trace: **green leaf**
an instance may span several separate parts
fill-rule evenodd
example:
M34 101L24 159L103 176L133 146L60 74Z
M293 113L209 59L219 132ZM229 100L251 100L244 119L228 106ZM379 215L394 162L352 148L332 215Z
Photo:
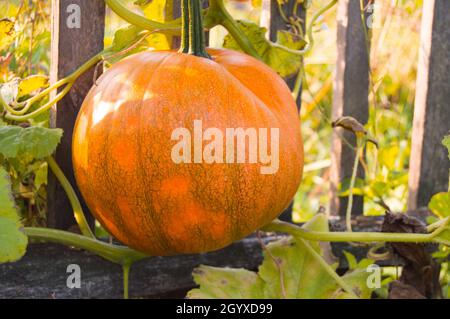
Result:
M450 135L446 135L448 136L445 136L442 142L442 143L447 149L449 154L448 158L449 157L450 160Z
M249 39L258 53L266 64L268 65L283 77L286 77L298 72L299 69L302 65L301 57L295 54L286 51L279 47L280 45L292 49L297 50L301 49L305 46L306 42L302 39L287 31L278 31L277 36L277 43L273 43L266 39L265 35L268 29L259 26L253 22L240 20L236 22ZM229 34L225 37L223 47L239 51L242 51L236 41Z
M442 193L435 194L431 199L429 203L428 208L436 215L441 218L446 218L444 217L450 216L450 192L440 192Z
M348 294L344 293L335 281L311 253L306 249L303 241L297 241L291 237L287 237L268 244L264 253L264 259L257 273L242 269L218 268L202 266L193 272L194 280L200 287L187 293L189 298L349 298ZM364 269L355 269L345 274L342 278L363 298L369 298L372 290L368 288L366 283L368 274ZM318 231L329 231L327 217L323 214L317 214L302 228ZM321 247L316 241L308 244L319 254L323 254ZM330 266L335 269L336 265Z
M24 255L27 244L27 237L19 230L22 226L19 220L13 197L12 196L9 176L2 166L0 168L0 263L10 262L18 260Z
M20 157L23 161L28 162L34 159L40 159L51 155L55 150L62 136L63 131L60 129L52 129L40 127L33 127L23 128L19 126L4 126L0 128L0 154L7 158L16 158Z
M344 254L348 263L348 265L349 269L353 269L357 268L358 264L358 263L355 256L352 254L346 251L343 251Z
M442 192L434 195L431 199L429 203L428 208L437 216L442 219L450 216L450 192ZM448 226L440 233L439 233L437 237L446 241L450 243L450 226Z
M352 195L357 195L364 196L365 194L365 183L364 179L360 178L356 178L352 193L354 194ZM350 192L351 191L349 191L351 178L346 178L340 183L339 188L338 196L342 197L346 197L349 196Z
M400 147L397 145L390 145L392 146L387 146L380 149L378 153L378 161L381 166L386 166L389 170L393 170L397 168L397 167L396 163L399 157L400 151Z
M14 22L6 18L0 20L0 51L4 50L6 48L11 45L11 44L14 40L15 37Z
M120 28L115 32L113 41L112 46L112 50L115 52L120 52L134 43L139 39L139 35L143 30L143 29L134 25L127 25L127 26Z
M39 189L42 185L47 184L48 168L48 166L46 162L40 164L39 168L35 170L35 174L34 185L39 191Z
M18 98L25 96L41 88L47 87L48 85L48 77L44 75L33 75L24 79L19 83L18 90Z
M260 277L254 272L243 269L220 268L201 265L193 271L193 277L195 282L202 286L198 289L194 289L188 292L187 297L191 299L208 299L212 298L223 299L241 299L245 298L258 299L264 298L263 291L264 283Z

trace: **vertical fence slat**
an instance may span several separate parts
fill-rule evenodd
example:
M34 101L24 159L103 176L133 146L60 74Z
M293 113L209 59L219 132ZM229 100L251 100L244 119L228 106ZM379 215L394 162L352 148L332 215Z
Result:
M412 143L409 176L409 191L408 208L412 209L427 206L432 194L448 190L449 162L446 149L441 145L441 141L450 129L450 62L449 58L450 46L450 1L446 0L424 0L418 70L412 138Z
M103 0L52 0L52 18L51 81L53 82L70 74L91 57L103 49L105 5ZM61 143L58 147L55 156L56 160L72 185L76 186L73 173L71 148L73 127L80 107L85 96L92 85L94 69L91 69L79 78L69 93L58 103L57 108L51 111L51 126L62 128L64 133ZM66 194L54 176L50 172L48 186L48 226L62 229L66 229L75 224L72 209ZM75 20L79 18L81 22L78 29ZM83 207L87 213L87 206L83 202ZM82 199L78 189L76 189L80 200ZM87 216L92 224L94 218Z
M270 0L270 10L269 33L269 37L271 41L277 41L277 31L282 30L288 30L288 24L284 21L282 16L278 8L278 0ZM303 4L298 4L296 15L303 21L302 25L304 31L305 29L306 10L303 9ZM284 3L282 7L288 16L293 12L294 6L297 0L289 0ZM297 73L285 79L289 87L293 90L297 77ZM298 109L300 110L301 102L301 88L297 100Z
M342 116L351 116L364 124L368 121L369 107L368 95L369 91L369 59L363 22L361 18L360 2L352 0L341 0L338 5L337 18L337 58L334 84L332 116L334 120ZM345 215L347 203L347 198L341 198L337 197L339 183L345 179L351 178L355 152L344 143L340 136L342 136L354 146L356 141L351 133L339 131L334 131L332 139L331 191L330 209L331 215ZM363 198L355 195L353 203L352 213L355 215L363 213ZM360 166L357 177L364 178L364 172ZM368 0L364 0L366 5Z
M262 7L263 7L262 18L265 21L261 21L261 25L269 27L269 37L271 41L276 41L277 37L277 31L282 30L288 30L289 26L284 20L279 10L278 4L277 0L263 0ZM282 7L289 17L293 11L294 6L297 0L287 0L282 6ZM292 216L293 202L280 216L279 219L286 221L292 221ZM302 24L303 30L305 29L306 11L300 3L297 8L296 15L302 19ZM297 75L296 74L284 80L288 83L289 88L293 89L294 87ZM301 101L301 88L299 94L297 101L298 108L300 111Z

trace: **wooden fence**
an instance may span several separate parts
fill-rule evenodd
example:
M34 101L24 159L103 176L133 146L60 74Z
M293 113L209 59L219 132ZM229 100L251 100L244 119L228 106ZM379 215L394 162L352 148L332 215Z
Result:
M445 150L440 144L442 138L450 128L450 58L450 31L449 25L450 0L426 0L424 6L417 84L409 186L409 205L411 209L426 206L432 194L448 189L449 162ZM0 266L0 298L23 297L54 297L58 298L85 297L121 297L121 275L120 268L93 255L60 246L44 244L32 244L23 260L13 264ZM333 117L345 115L352 116L363 123L367 122L369 110L369 58L364 24L361 17L360 0L340 0L338 6L338 19L337 38L338 50L334 83ZM130 292L132 296L182 296L193 284L190 274L194 266L205 264L255 269L261 261L261 251L258 241L252 236L217 252L197 255L160 258L156 257L139 262L132 270L130 280ZM53 80L66 76L103 48L105 8L104 0L52 0L53 17L52 26L52 61L51 76ZM94 71L90 70L79 79L69 93L52 113L52 125L64 129L64 138L56 153L56 159L74 186L71 157L71 137L75 119L85 95L91 86ZM330 210L337 215L342 215L346 200L337 198L337 187L340 181L350 176L353 154L352 150L342 143L338 135L333 135L331 176L332 180ZM64 192L53 176L49 176L48 219L49 227L67 229L75 224L70 204ZM263 6L269 10L270 39L274 39L276 31L287 27L280 15L276 0L263 0ZM66 288L66 266L74 262L81 266L85 283L80 290ZM81 28L67 28L67 7L71 4L77 4L81 10ZM363 198L356 198L353 215L363 213ZM344 249L355 251L351 246L345 247L334 244L334 251L339 254ZM174 16L179 16L179 0L175 0L175 4L171 10ZM291 10L296 0L289 0L283 5ZM289 220L292 211L288 210L282 214L282 219ZM306 17L302 6L298 6L298 17ZM287 79L287 83L292 87L293 79ZM371 12L365 11L366 19ZM365 0L366 5L373 1ZM172 42L177 45L177 39ZM351 137L344 135L351 141Z

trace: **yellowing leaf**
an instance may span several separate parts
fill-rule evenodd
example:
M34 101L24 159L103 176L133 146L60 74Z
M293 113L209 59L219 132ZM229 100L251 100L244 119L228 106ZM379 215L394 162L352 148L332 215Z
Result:
M209 299L213 298L234 299L239 299L246 298L257 299L264 298L263 291L264 283L260 277L254 272L243 269L223 268L212 267L201 265L193 271L194 281L202 284L201 288L189 291L187 297L191 299Z
M267 245L267 249L264 253L264 261L260 266L257 273L242 269L219 268L204 266L197 268L193 274L195 282L201 286L191 291L187 294L189 298L307 298L350 298L348 294L343 292L341 288L306 247L304 241L298 241L291 237L287 237ZM341 278L362 298L370 298L372 290L368 288L366 282L369 274L364 269L358 268L347 273ZM317 214L310 222L303 226L305 229L325 232L328 231L328 220L324 214ZM318 243L312 242L308 244L319 254L323 254L321 247ZM333 264L332 269L337 267Z
M0 20L0 51L1 51L8 47L13 41L15 37L14 22L6 18Z
M301 49L306 45L305 41L286 31L279 31L277 34L277 43L275 44L268 40L267 40L265 36L267 29L259 26L252 22L239 20L238 22L239 26L249 39L263 61L283 77L286 77L297 72L302 65L302 60L300 56L282 49L279 45L296 50ZM238 51L242 51L236 41L228 34L224 40L224 47Z
M159 22L166 22L172 20L172 17L166 15L166 0L153 0L149 1L143 0L137 0L141 3L141 7L145 16L149 19ZM155 33L147 37L147 42L148 46L157 50L166 50L170 48L171 42L171 37L160 33Z
M450 192L440 192L442 193L435 194L431 199L428 206L431 211L436 215L441 218L446 218L444 217L450 216Z
M18 88L18 98L22 97L31 93L39 89L47 87L49 83L48 82L48 77L44 75L32 75L20 81Z

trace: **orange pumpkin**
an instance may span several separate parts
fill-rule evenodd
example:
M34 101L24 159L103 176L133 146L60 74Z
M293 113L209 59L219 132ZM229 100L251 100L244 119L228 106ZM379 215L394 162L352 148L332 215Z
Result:
M252 57L230 50L207 50L210 56L205 52L202 37L200 2L183 0L183 33L184 53L169 51L146 51L131 56L113 65L93 86L82 105L75 125L73 139L73 165L78 186L92 213L109 232L124 244L151 255L170 255L184 253L196 253L216 250L244 237L273 220L288 206L300 183L303 166L303 149L298 112L290 91L282 79L266 65ZM265 146L258 136L257 150L251 146L251 133L240 145L234 135L228 142L223 140L227 130L234 128L270 130ZM178 154L191 153L192 161L180 162L173 157L174 149L181 141L174 140L174 132L180 129L193 133L194 137ZM276 170L262 174L262 168L268 166L267 158L261 159L262 145L269 150L278 150ZM220 147L205 150L214 141L228 149L220 151ZM203 124L199 139L195 125L199 120ZM208 128L213 128L218 135L204 136ZM214 155L215 161L202 159L205 154ZM278 130L279 140L273 139L272 129ZM249 160L256 154L259 160ZM189 27L194 29L187 38ZM217 132L224 132L221 140ZM241 161L236 163L240 151Z
M298 187L302 175L303 153L299 118L295 103L288 88L282 79L266 65L249 56L231 50L207 50L213 60L172 51L144 52L133 55L113 65L90 91L82 106L74 129L73 144L73 162L77 183L92 213L111 234L129 246L152 255L166 255L204 252L218 249L244 237L273 220L288 206ZM170 153L177 142L171 138L173 130L183 127L193 130L193 120L202 120L203 129L214 127L224 131L228 128L279 128L279 167L275 174L261 174L262 163L174 163Z

